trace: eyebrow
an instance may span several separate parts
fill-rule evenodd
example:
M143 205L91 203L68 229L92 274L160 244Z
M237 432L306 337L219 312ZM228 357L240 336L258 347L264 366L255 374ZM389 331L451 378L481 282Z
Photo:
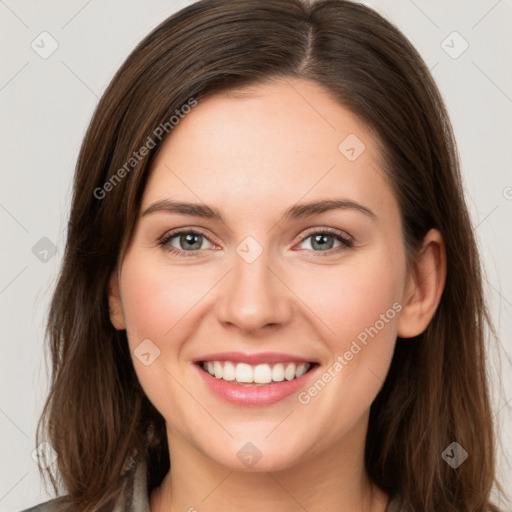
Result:
M284 212L283 217L284 220L296 220L320 214L328 211L337 210L354 210L364 214L373 220L377 220L376 214L368 208L354 201L346 199L326 199L324 200L314 201L293 205ZM141 216L148 215L157 212L173 213L217 220L224 223L224 218L219 210L204 204L175 201L170 199L166 199L155 202L151 205L143 212Z

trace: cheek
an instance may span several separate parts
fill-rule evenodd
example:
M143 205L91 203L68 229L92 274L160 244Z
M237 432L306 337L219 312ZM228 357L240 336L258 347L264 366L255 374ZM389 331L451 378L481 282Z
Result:
M308 388L301 391L297 397L305 415L320 418L327 418L331 427L325 430L325 424L314 424L310 426L310 434L319 436L326 442L335 441L353 429L355 424L367 414L385 379L392 359L396 338L396 323L401 306L394 291L394 284L389 275L379 282L380 286L375 286L375 275L369 272L359 274L354 272L348 277L339 276L338 285L349 284L354 285L350 291L346 288L342 289L333 282L328 286L329 300L317 298L317 309L324 303L324 309L319 314L332 331L325 335L323 340L330 353L330 361L325 361L322 370Z
M173 270L168 267L145 258L133 258L127 257L123 265L123 275L121 293L128 337L131 345L140 340L148 338L154 340L157 344L168 336L176 329L181 330L187 326L188 319L187 313L197 304L207 291L206 281L197 278L197 270L194 275L193 267L188 268L184 266Z
M387 263L387 259L376 255L375 262L359 265L348 265L319 270L309 276L302 275L301 283L297 283L295 290L300 286L307 303L313 313L324 324L325 339L329 341L334 352L347 351L352 340L358 337L363 338L368 329L374 327L386 337L392 337L397 318L397 309L401 309L399 302L403 278L402 268L398 260L395 265Z
M173 269L152 258L135 251L125 256L121 276L121 293L127 336L133 363L138 379L147 397L166 418L175 410L182 410L190 399L179 383L183 381L183 377L180 373L181 369L176 366L182 347L181 339L186 339L188 333L194 329L193 316L190 312L205 294L208 288L207 281L195 278L192 270L184 266ZM179 425L182 430L186 428L186 423L179 414L178 419L174 418L173 422ZM149 353L149 364L146 364L140 354ZM151 340L151 345L146 340Z
M322 325L323 340L330 353L330 360L325 362L324 371L310 389L300 397L300 403L313 402L317 412L330 415L347 428L351 418L359 417L369 408L385 379L392 358L396 340L398 319L402 306L400 302L405 270L405 256L399 253L376 251L367 258L352 265L341 265L336 268L325 269L306 280L302 277L302 295L308 290L307 303ZM321 395L321 399L314 398Z

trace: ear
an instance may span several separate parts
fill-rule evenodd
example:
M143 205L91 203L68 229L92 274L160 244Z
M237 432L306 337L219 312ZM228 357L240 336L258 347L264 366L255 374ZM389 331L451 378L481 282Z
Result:
M398 336L404 338L417 336L425 330L433 316L439 304L446 280L446 254L444 242L441 233L435 229L431 229L425 237L421 248L410 269L402 299L403 308L398 321Z
M115 329L122 330L126 328L122 307L121 297L119 292L118 273L117 269L115 269L110 276L108 287L108 294L109 310L110 320Z

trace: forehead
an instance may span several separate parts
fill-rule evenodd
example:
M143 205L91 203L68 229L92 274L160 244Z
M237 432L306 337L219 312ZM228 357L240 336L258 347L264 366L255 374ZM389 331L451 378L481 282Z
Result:
M385 180L377 138L357 117L338 102L318 84L300 79L284 79L279 81L247 87L218 94L202 101L176 125L165 141L153 165L143 198L142 209L155 201L171 197L189 201L201 201L231 210L251 209L253 213L282 205L325 197L346 196L355 201L394 205L393 193Z

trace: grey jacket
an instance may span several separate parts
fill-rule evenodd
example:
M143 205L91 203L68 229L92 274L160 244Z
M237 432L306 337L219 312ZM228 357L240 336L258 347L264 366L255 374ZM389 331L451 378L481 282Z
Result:
M120 498L114 507L112 512L150 512L146 478L146 465L142 462L138 462L134 470L125 475L123 485L123 491ZM21 512L54 512L57 498L42 503ZM385 512L405 512L397 499L392 499Z

